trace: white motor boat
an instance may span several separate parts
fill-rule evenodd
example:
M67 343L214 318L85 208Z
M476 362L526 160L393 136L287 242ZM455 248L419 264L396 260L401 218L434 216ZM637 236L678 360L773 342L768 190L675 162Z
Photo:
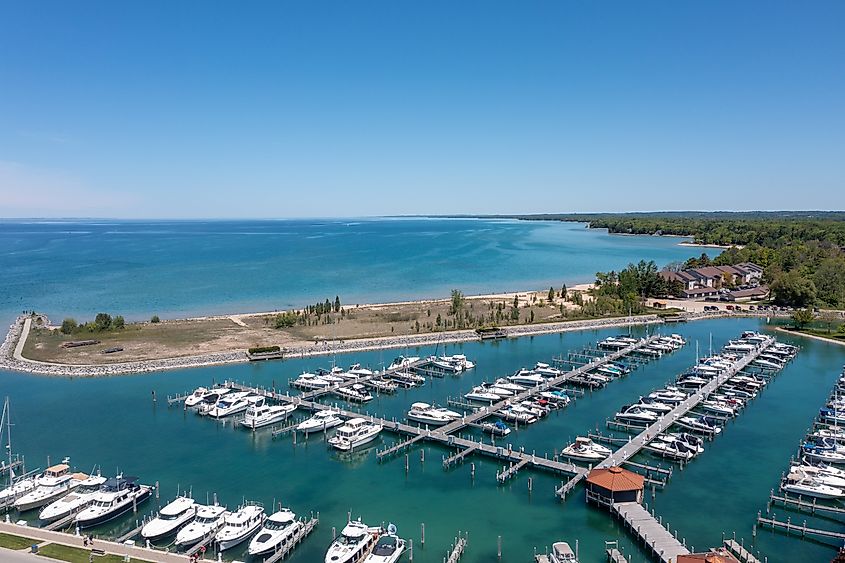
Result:
M227 387L214 387L210 389L203 387L199 387L190 395L185 400L185 405L188 409L199 405L208 399L213 399L212 403L216 403L224 394L228 393L231 389Z
M824 484L812 478L807 478L792 482L788 481L782 485L782 490L785 492L818 498L827 499L841 499L845 498L845 492L843 489Z
M69 494L49 504L42 509L39 514L39 519L43 522L48 522L55 521L75 513L85 508L91 504L103 485L107 480L107 478L99 475L94 475L89 477L83 481Z
M532 371L521 369L514 374L506 378L513 383L527 387L533 387L538 386L546 382L546 378Z
M381 393L394 393L398 389L398 385L390 380L378 378L373 378L368 380L367 385L373 387L377 391Z
M655 412L647 410L635 404L624 407L621 411L615 414L616 419L641 425L649 425L658 420L659 416Z
M99 525L116 518L129 511L149 498L152 493L152 487L147 485L138 485L136 477L117 477L106 481L89 506L78 513L75 518L75 525L80 528L87 528Z
M351 451L358 447L362 446L373 441L383 429L381 425L369 422L362 418L354 418L347 421L344 425L340 427L332 438L329 438L328 443L335 448L342 451Z
M0 490L0 507L5 506L20 497L32 491L38 487L40 475L34 475L15 479L10 485L4 489Z
M371 532L369 528L359 520L350 522L345 526L338 537L332 542L327 551L325 557L325 563L356 563L363 560L366 556L370 554L376 542L374 532Z
M316 412L309 418L298 425L296 430L306 433L321 431L338 426L343 425L343 419L330 410L321 410Z
M201 415L203 415L215 405L224 396L233 391L232 389L223 387L214 388L205 393L199 401L193 402L190 406L194 407L196 412Z
M493 392L489 388L482 386L477 386L472 388L472 390L464 395L465 399L488 403L493 403L501 400L501 396Z
M534 424L538 419L536 413L520 405L514 405L499 410L496 415L504 420L511 421L520 424Z
M234 415L245 411L251 406L264 401L263 397L246 392L235 392L223 397L210 409L205 413L208 417L219 419Z
M525 387L511 382L506 378L497 378L492 384L492 386L506 390L510 391L514 394L521 393L525 391Z
M225 517L223 526L214 537L219 551L224 551L240 544L260 529L265 519L264 508L260 506L252 504L247 504Z
M374 398L363 384L357 383L355 384L337 388L332 392L343 399L359 402L366 402L370 401Z
M562 370L553 367L546 363L541 362L537 362L533 370L532 371L543 376L553 378L561 376L564 372Z
M411 357L398 356L398 357L394 359L390 366L389 365L388 370L396 370L402 368L408 368L420 360L420 358L415 356Z
M373 371L369 369L361 367L360 363L357 363L350 366L346 373L358 377L356 378L369 377L375 374Z
M552 545L552 550L549 556L549 563L578 563L576 555L567 542L557 542Z
M666 458L681 461L689 461L696 455L690 448L680 441L674 441L670 442L661 440L655 440L643 447L647 450Z
M644 409L652 411L662 415L671 412L674 407L655 399L647 397L640 397L639 401L636 405Z
M231 513L226 510L226 506L212 505L197 506L196 517L187 525L177 532L174 544L178 546L190 547L215 536L218 531L223 527L225 519Z
M302 389L323 389L331 386L331 382L326 379L325 378L313 373L304 372L298 376L295 380L291 381L291 384Z
M242 426L252 429L264 427L286 419L292 413L296 410L296 406L288 403L277 405L269 405L264 399L247 408L243 418L240 422Z
M726 402L715 400L704 400L699 404L702 409L721 416L731 417L736 414L735 408Z
M286 507L267 517L259 533L251 539L248 549L248 555L255 556L272 553L284 547L303 526L302 522L298 521L294 513Z
M697 455L704 452L703 442L702 438L687 432L682 432L678 433L669 433L660 435L655 439L663 442L672 443L676 442L693 452L693 454Z
M664 389L653 392L648 395L649 398L654 399L663 403L677 405L684 401L687 397L687 395L679 391L675 391Z
M370 554L364 559L363 563L396 563L401 557L405 549L405 540L396 535L395 527L391 524L388 528L388 533L380 536L377 541Z
M787 477L789 481L795 482L808 479L812 479L822 484L842 489L845 489L845 478L825 472L813 466L792 466Z
M587 437L580 437L579 435L573 443L565 447L561 452L562 455L575 459L591 462L600 461L612 454L612 450L602 445L596 443L591 439Z
M197 512L197 507L196 502L192 498L184 496L180 496L163 507L162 507L158 515L144 525L141 531L141 535L143 538L151 541L163 538L175 533L183 526L194 518Z
M417 402L412 404L410 409L406 415L407 420L426 424L432 426L441 426L449 423L456 419L439 409L427 403L421 402Z
M721 427L719 427L716 420L705 416L696 417L690 416L684 416L675 421L677 425L687 429L710 435L714 435L721 432Z
M558 408L565 407L571 402L571 398L563 391L555 390L557 391L543 391L538 395L551 403L556 404Z
M59 464L48 468L38 480L38 486L34 489L15 500L14 507L20 512L42 507L69 493L87 479L88 475L81 473L70 473L68 464Z

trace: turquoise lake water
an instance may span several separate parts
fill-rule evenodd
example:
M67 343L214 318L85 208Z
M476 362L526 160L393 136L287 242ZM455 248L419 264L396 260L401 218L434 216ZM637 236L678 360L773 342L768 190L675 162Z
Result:
M174 495L178 487L191 487L197 499L216 491L221 501L236 506L244 497L266 503L281 502L301 513L320 510L321 524L289 560L297 562L321 561L333 527L341 528L349 511L370 523L394 522L405 537L415 539L415 562L439 562L458 530L470 532L470 546L464 560L473 563L495 561L496 537L503 536L503 562L526 562L538 550L556 540L580 541L582 561L600 561L605 540L619 539L637 561L647 560L606 513L585 506L580 486L564 503L555 499L553 491L560 478L527 470L503 487L496 484L497 462L475 457L476 477L471 479L469 463L445 472L439 463L446 449L429 445L411 450L409 472L405 473L403 456L378 464L373 449L393 443L396 438L386 431L371 447L348 457L328 449L321 436L294 444L290 436L272 440L268 431L250 434L150 400L153 389L159 398L226 378L279 387L303 370L329 365L331 358L315 358L103 379L59 379L2 373L2 393L12 398L17 449L26 454L30 466L69 455L80 469L100 464L106 473L122 470L161 484L163 498ZM677 471L653 502L659 512L694 547L720 544L722 531L752 540L751 530L755 517L831 388L845 359L845 348L814 341L800 341L803 350L750 406L683 471ZM620 406L661 385L695 361L695 339L706 349L711 332L716 347L748 328L767 328L757 320L717 320L689 323L676 329L691 341L684 349L652 363L536 424L511 434L509 443L542 453L558 450L574 436L600 427ZM376 399L364 408L388 417L401 416L414 400L442 403L479 382L586 345L617 331L586 331L488 343L471 343L447 347L450 352L460 351L477 361L477 369L462 376L431 380L422 388ZM825 561L834 555L834 547L760 531L755 544L772 561ZM398 351L337 356L339 365L358 362L375 366L390 360ZM100 532L117 531L129 525L126 519ZM426 546L419 548L421 522L426 526ZM822 522L822 526L841 530L839 522ZM527 477L534 478L534 492L528 494ZM406 351L421 355L434 351L428 348ZM425 462L420 462L420 450L425 448ZM657 461L644 454L640 460ZM154 500L144 510L158 506Z
M440 467L445 448L429 445L412 448L408 473L402 456L378 464L373 451L397 440L387 431L369 449L348 457L328 449L321 436L294 444L290 436L272 440L268 431L251 434L163 405L163 397L229 378L278 388L305 369L328 367L332 357L197 369L106 379L47 378L0 371L0 395L12 399L15 450L26 455L30 469L67 456L83 471L98 463L110 476L118 470L161 484L162 498L144 505L142 515L188 486L199 500L216 491L221 501L234 507L244 498L265 503L282 502L301 514L319 510L321 525L288 559L296 563L322 561L333 527L342 528L349 511L372 525L394 521L403 537L415 540L414 560L423 563L440 562L458 530L470 532L466 563L496 561L496 536L502 536L504 563L525 562L556 540L580 541L581 561L603 561L604 540L620 540L635 561L647 560L608 514L585 505L581 486L562 503L552 493L561 477L525 470L503 487L495 484L496 462L478 456L447 472ZM100 309L138 318L281 308L340 294L346 302L443 296L453 287L476 293L590 281L596 270L619 269L641 257L663 264L701 252L676 245L677 239L611 236L576 224L409 219L372 221L0 223L0 319L10 321L21 309L34 308L58 318L68 314L87 319ZM696 548L720 544L722 532L735 533L749 544L755 519L845 363L844 347L778 335L780 339L802 345L802 352L724 432L649 502ZM691 341L685 348L647 366L508 438L514 446L551 454L577 435L602 427L619 407L664 384L695 361L695 341L719 346L748 328L767 329L764 320L705 320L672 328ZM472 385L590 344L616 331L610 329L449 346L445 351L466 353L478 367L463 376L431 380L422 388L375 399L365 409L387 417L402 416L412 401L440 402L467 391ZM835 546L760 531L755 546L772 561L827 561L835 554ZM434 348L337 355L338 364L382 365L401 352L427 356ZM842 531L841 522L808 517L811 524ZM116 532L130 525L130 517L96 532ZM426 546L420 546L420 523L425 523ZM528 476L535 481L529 495Z
M450 289L459 288L467 294L534 289L593 281L596 272L624 268L630 261L653 260L660 266L698 254L700 249L678 246L679 238L611 235L576 223L430 219L349 220L105 222L101 221L63 222L0 221L0 320L32 308L60 319L69 315L87 319L102 311L145 320L155 313L164 317L259 311L299 307L339 295L346 304L449 296Z

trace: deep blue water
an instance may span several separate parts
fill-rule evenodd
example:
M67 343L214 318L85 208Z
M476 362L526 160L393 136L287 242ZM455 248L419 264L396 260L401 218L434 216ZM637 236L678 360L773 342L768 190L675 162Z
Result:
M124 315L128 319L145 319L154 314L164 317L260 311L297 307L339 295L345 303L444 297L455 287L467 294L533 289L592 281L596 272L624 268L630 261L653 260L660 266L695 255L698 250L677 245L681 238L612 235L573 223L409 218L403 219L244 221L80 221L64 222L1 221L0 230L0 320L9 320L23 309L34 309L59 319L66 315L86 320L101 311Z

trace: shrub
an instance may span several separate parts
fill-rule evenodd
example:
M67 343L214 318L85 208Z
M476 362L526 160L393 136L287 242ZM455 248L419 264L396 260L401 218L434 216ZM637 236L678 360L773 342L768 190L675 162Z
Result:
M105 313L98 313L95 318L94 325L96 330L101 331L108 330L111 326L112 322L112 318L109 314Z
M62 333L67 335L73 333L77 328L77 322L72 318L67 318L62 321L61 329L60 329Z
M258 354L278 352L280 351L280 346L258 346L256 347L252 347L247 350L251 354Z
M160 319L158 315L153 315L150 320L151 323L159 323L160 321Z
M123 316L122 315L119 315L115 316L112 322L112 327L115 329L123 329L125 326L125 321Z

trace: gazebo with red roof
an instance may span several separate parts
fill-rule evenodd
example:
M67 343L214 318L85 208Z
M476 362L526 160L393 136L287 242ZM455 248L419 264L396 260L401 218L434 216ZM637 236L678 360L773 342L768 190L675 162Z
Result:
M638 474L614 465L614 467L591 470L586 479L587 501L593 500L601 504L609 505L618 502L642 502L644 485L644 477Z

